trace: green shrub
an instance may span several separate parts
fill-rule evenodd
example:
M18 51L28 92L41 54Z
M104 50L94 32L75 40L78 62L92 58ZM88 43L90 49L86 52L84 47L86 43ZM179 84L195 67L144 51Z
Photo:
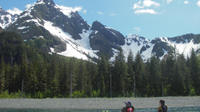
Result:
M96 91L97 90L93 90L91 96L94 97L99 97L100 95L100 90Z
M79 91L75 91L72 93L72 97L75 98L86 97L85 94L85 92Z
M196 94L195 90L196 89L192 88L190 90L190 94L189 92L190 96L195 96Z
M0 98L19 98L26 95L21 94L21 92L19 91L15 93L10 93L10 95L8 91L3 91L5 92L0 93Z

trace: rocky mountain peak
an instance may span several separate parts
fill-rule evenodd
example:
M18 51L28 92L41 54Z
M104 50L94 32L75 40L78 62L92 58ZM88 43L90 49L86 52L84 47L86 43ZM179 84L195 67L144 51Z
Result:
M94 21L92 25L92 30L100 30L105 28L105 26L98 21Z
M0 16L7 14L9 13L7 12L1 8L0 9Z

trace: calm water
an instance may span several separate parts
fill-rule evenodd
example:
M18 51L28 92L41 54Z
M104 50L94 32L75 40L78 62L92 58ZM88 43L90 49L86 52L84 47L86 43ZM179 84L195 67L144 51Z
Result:
M54 110L48 110L32 109L0 109L0 112L120 112L120 110L106 110L108 111L104 110L58 110L60 109ZM186 107L182 108L169 108L169 111L167 112L200 112L200 107ZM157 112L157 110L155 109L136 109L135 112Z

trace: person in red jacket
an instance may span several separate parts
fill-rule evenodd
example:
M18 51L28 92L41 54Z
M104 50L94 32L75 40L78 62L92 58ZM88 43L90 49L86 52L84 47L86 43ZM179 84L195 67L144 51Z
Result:
M122 112L134 112L134 108L131 103L132 102L125 102L126 106L122 109Z

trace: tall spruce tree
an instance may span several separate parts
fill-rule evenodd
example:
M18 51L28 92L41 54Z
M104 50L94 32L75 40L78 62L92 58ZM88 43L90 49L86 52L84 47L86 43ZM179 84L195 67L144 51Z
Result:
M192 82L192 86L194 87L195 91L196 94L199 95L200 95L200 90L199 88L200 84L200 80L199 82L200 78L200 73L199 68L200 70L198 60L195 52L194 51L193 49L191 54L190 61L190 70Z
M127 59L128 73L128 77L126 82L127 84L127 89L128 91L127 92L135 94L135 79L134 66L134 62L133 55L132 51L130 51Z
M100 91L100 96L108 96L108 92L107 90L109 89L107 89L109 86L109 72L110 74L109 69L109 63L106 57L105 56L101 56L99 61L98 62L98 77L97 75L98 83L97 81L98 88Z
M154 56L152 57L151 57L149 65L149 73L147 73L148 75L148 84L149 82L148 86L148 90L147 88L148 92L148 96L161 96L162 94L162 86L161 77L160 64L159 59Z
M115 72L113 76L114 80L113 79L114 83L114 90L116 93L116 95L120 95L125 96L127 95L126 91L128 91L127 88L128 83L126 82L128 79L127 80L128 76L127 78L128 74L128 70L127 72L128 68L127 65L125 61L124 54L123 56L123 52L121 49L119 53L116 57L114 64L114 72Z
M136 96L145 96L146 90L146 81L147 83L145 76L145 65L142 58L140 54L139 53L136 55L135 62L134 70L136 77L136 81L135 79L136 83L136 93L135 91Z
M5 65L3 57L1 57L0 70L0 93L4 91L5 87L5 74L6 76L5 71Z
M179 55L181 56L178 56L176 64L176 75L178 76L176 76L178 80L177 81L176 83L178 84L175 86L180 86L174 91L177 91L177 94L175 95L188 95L190 91L191 85L191 78L190 74L189 69L186 64L186 58L185 60L184 55Z

